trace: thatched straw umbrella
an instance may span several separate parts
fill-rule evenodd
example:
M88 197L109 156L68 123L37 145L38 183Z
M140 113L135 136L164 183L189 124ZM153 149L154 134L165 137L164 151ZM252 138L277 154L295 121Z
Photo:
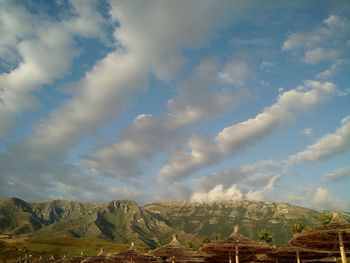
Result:
M84 259L80 258L70 258L72 259L68 259L62 262L66 263L79 263Z
M113 259L111 258L107 255L99 255L95 256L89 257L79 262L84 263L123 263L123 261L117 259Z
M134 242L132 242L130 247L128 250L117 253L110 256L110 258L114 260L118 260L121 262L125 262L144 263L159 263L160 261L156 258L152 256L146 255L139 253L134 244Z
M270 258L274 259L274 262L279 262L280 260L283 262L295 262L300 263L302 259L304 263L305 260L317 260L330 258L334 253L329 252L325 252L303 248L297 247L284 247L280 248L276 248L270 253L268 255Z
M232 256L236 257L235 258L235 263L239 263L240 260L247 261L251 261L256 259L256 254L263 253L267 253L271 251L272 247L265 243L252 240L241 235L238 231L238 227L237 224L234 228L234 233L227 239L222 240L214 241L205 246L202 250L208 254L214 255L207 259L210 262L220 262L227 261L232 262Z
M148 252L148 254L168 261L171 260L171 262L182 262L193 263L204 262L204 256L182 246L177 239L176 234L174 234L172 240L166 245L157 248Z
M71 258L69 259L63 260L64 263L78 263L82 262L85 258L86 260L86 257L80 256L78 257Z
M341 258L343 263L347 262L345 250L350 250L350 224L341 217L341 212L337 212L333 214L333 220L327 225L296 235L290 242L293 245L301 247L315 249L323 251L340 251Z

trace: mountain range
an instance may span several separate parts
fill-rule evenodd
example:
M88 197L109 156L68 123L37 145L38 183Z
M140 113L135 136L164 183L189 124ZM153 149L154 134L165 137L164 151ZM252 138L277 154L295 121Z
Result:
M17 235L23 235L37 238L55 236L69 236L79 238L85 237L109 239L121 243L128 243L132 241L139 245L152 248L169 242L173 233L177 234L178 240L184 244L189 241L197 247L204 240L227 237L232 233L234 225L238 225L242 234L253 239L259 239L258 233L262 228L267 230L273 235L273 243L277 245L286 245L292 236L292 223L301 222L310 228L320 225L320 216L328 212L314 210L283 203L266 202L242 200L207 204L184 201L167 201L148 204L142 206L131 200L116 200L99 203L87 203L65 200L55 200L35 202L27 202L18 198L2 198L0 202L0 232L4 234ZM344 218L350 221L350 214L343 212Z

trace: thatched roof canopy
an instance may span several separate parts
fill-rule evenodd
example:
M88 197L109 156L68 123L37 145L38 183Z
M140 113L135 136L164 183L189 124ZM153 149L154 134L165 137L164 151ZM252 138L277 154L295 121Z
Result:
M65 263L78 263L82 262L85 258L86 260L86 257L80 256L78 257L76 257L68 259L63 261Z
M154 256L170 262L174 261L175 262L184 262L191 263L204 262L204 256L201 254L186 248L181 245L177 239L176 235L174 234L172 240L167 244L163 246L157 248L148 252L148 255Z
M295 236L290 242L293 245L308 248L316 249L324 251L340 251L341 258L343 263L346 263L346 249L349 254L350 248L350 223L345 220L342 216L342 212L333 213L333 220L327 225L313 229Z
M89 257L79 262L84 263L116 263L123 263L123 261L117 259L113 259L106 255L99 255L95 256Z
M205 246L202 250L203 251L211 256L206 260L214 263L234 261L238 262L238 256L240 261L252 261L256 260L256 255L260 253L266 253L271 251L272 247L266 243L262 242L255 241L241 235L238 231L238 226L235 226L233 234L227 239L214 241Z
M322 250L335 251L339 251L339 232L342 236L343 243L346 250L350 250L350 223L345 222L341 223L331 223L325 226L313 229L295 236L290 242L293 245L302 247L311 248Z
M220 240L214 241L205 246L202 250L203 251L209 254L217 254L215 255L222 254L228 255L230 254L235 255L235 250L238 246L239 254L242 255L246 254L265 253L271 251L272 247L266 243L252 240L240 234L236 226L234 233L227 239Z
M269 256L270 257L276 259L281 260L284 262L288 261L292 261L295 262L299 253L299 258L304 261L305 260L317 260L327 258L334 256L334 253L328 252L323 252L318 250L314 250L296 247L282 247L280 248L275 248L272 252L268 254Z
M148 262L149 263L159 263L159 260L156 258L152 256L139 253L134 245L134 243L132 242L130 247L128 250L124 251L114 254L112 254L110 258L114 260L118 260L122 262L127 262L144 263Z

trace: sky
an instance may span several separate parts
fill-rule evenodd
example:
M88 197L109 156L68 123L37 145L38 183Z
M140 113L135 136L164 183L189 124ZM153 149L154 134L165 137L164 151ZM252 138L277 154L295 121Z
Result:
M14 196L28 200L69 199L84 201L102 201L116 199L132 199L140 203L174 199L189 200L204 203L244 199L275 202L284 202L316 209L341 209L350 212L350 1L331 1L185 0L103 1L86 0L27 1L0 0L0 197Z

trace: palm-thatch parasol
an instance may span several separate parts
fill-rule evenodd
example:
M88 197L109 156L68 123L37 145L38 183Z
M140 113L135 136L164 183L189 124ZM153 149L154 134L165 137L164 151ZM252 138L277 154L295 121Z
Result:
M107 255L99 255L95 256L92 256L78 262L85 263L123 263L123 261L116 259L111 258Z
M231 263L233 254L235 257L235 263L239 263L239 260L251 261L256 259L256 254L269 252L273 249L271 246L265 243L252 240L241 235L238 230L237 224L234 228L234 232L228 239L220 240L212 242L205 246L202 250L208 254L213 255L207 261L214 262L222 262L227 260Z
M308 249L299 247L283 247L279 248L276 248L269 253L267 254L270 258L274 259L274 262L277 262L281 260L283 262L295 262L300 263L302 259L304 263L305 260L313 260L328 259L334 255L334 253L329 252L325 252L317 250Z
M289 242L293 245L306 248L310 248L319 250L324 251L340 251L342 263L346 263L347 262L345 249L350 251L350 225L341 215L343 214L340 212L334 212L333 215L333 220L327 225L313 229L309 231L297 235Z
M110 256L111 259L120 261L121 262L125 262L144 263L159 263L159 260L156 258L152 256L139 253L134 244L134 242L132 242L130 247L128 250L117 253Z
M195 263L204 262L204 256L182 246L177 239L176 234L174 234L172 240L166 245L157 248L148 252L148 255L155 256L167 261L171 260L171 262L180 262Z
M86 260L86 257L80 256L78 257L71 258L69 259L63 260L64 263L78 263L82 262L85 258Z

